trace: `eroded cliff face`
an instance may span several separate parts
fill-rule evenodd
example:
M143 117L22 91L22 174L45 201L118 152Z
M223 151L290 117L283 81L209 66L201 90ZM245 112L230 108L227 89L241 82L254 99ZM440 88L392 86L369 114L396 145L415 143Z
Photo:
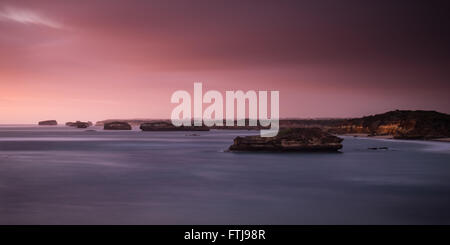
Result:
M407 129L402 127L400 122L398 123L391 123L384 125L380 125L376 128L373 130L375 131L377 135L394 135L400 132L402 132L406 133L407 131Z
M320 128L293 128L289 129L282 129L277 136L273 137L248 136L244 137L236 137L233 144L229 148L230 151L273 151L277 152L294 151L336 151L342 148L342 139L322 131Z
M393 135L397 133L398 132L407 132L407 129L403 128L400 124L400 122L396 123L392 123L372 125L368 126L347 124L338 126L334 128L333 127L328 130L330 132L343 134L348 133L362 134L377 135Z
M377 115L354 119L349 119L344 121L339 125L328 128L328 132L339 134L352 133L360 133L372 135L391 135L395 138L412 139L426 139L450 137L450 115L445 114L432 111L400 111L399 110Z

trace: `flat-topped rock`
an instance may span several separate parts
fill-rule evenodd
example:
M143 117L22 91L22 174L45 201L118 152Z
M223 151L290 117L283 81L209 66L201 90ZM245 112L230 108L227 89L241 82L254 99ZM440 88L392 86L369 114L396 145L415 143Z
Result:
M132 129L131 125L125 122L110 122L105 124L104 125L104 130L130 130Z
M47 121L42 121L38 122L38 125L45 126L56 126L58 124L56 120L45 120Z
M281 152L304 152L327 151L337 151L342 148L342 143L343 139L322 131L320 128L292 128L290 129L282 129L277 136L273 137L248 136L244 137L236 137L234 140L234 144L229 147L229 151L258 151Z
M140 129L143 131L207 131L211 130L208 127L204 126L181 126L177 127L172 124L171 122L163 121L159 121L157 122L152 122L144 123L140 125Z

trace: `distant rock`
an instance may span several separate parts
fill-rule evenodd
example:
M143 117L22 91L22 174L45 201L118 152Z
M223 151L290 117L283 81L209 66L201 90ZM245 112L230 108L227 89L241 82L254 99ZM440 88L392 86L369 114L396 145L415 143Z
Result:
M263 127L265 126L261 126L259 122L258 123L257 121L255 126L250 126L250 120L248 119L244 119L242 120L234 120L232 126L227 126L227 120L223 120L222 126L215 125L209 128L211 128L211 129L230 130L259 130L271 128L269 126ZM239 122L244 126L238 126L238 122Z
M85 122L77 121L75 122L67 122L66 125L67 126L81 128L86 128L92 126L92 122Z
M132 129L131 125L125 122L110 122L105 124L104 125L104 130L130 130Z
M171 120L159 119L106 119L108 120L97 121L94 126L104 126L104 124L112 122L124 122L128 123L133 126L141 126L142 124L155 123L160 123L162 122L171 124ZM244 124L246 125L242 126L237 126L237 120L235 120L233 126L226 126L226 120L223 121L223 126L217 126L215 125L207 128L211 129L216 129L245 130L255 130L266 129L270 127L264 127L260 125L254 126L249 126L249 120L245 118ZM192 131L186 127L182 130L187 130ZM207 131L204 129L200 131ZM148 130L151 131L155 131L153 130Z
M201 136L198 134L187 134L184 136Z
M117 122L124 122L129 124L133 127L137 127L141 125L143 123L156 121L160 121L159 120L149 119L106 119L108 120L97 121L95 124L95 126L103 126L108 123Z
M39 125L44 126L54 126L58 125L58 124L56 120L47 120L45 121L41 121L37 124Z
M342 143L343 139L332 135L323 131L319 128L293 128L281 130L277 136L273 137L248 136L244 137L236 137L234 140L234 144L229 147L229 151L259 151L282 152L304 152L327 151L337 151L342 148Z
M390 148L386 147L370 147L367 149L374 150L387 150Z
M177 127L172 124L171 122L165 121L155 121L157 122L152 122L144 123L140 125L140 129L143 131L207 131L211 130L208 127L204 126L181 126Z

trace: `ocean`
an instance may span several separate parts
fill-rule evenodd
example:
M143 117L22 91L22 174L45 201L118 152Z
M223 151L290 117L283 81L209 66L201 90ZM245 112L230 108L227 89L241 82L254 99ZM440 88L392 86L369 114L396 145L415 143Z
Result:
M344 137L342 153L233 153L225 151L237 135L257 135L258 131L213 130L208 132L172 132L104 131L99 127L80 129L65 127L46 127L11 125L2 125L0 129L0 224L450 224L450 143L443 142L388 140L354 137ZM387 150L371 150L370 147L388 147Z

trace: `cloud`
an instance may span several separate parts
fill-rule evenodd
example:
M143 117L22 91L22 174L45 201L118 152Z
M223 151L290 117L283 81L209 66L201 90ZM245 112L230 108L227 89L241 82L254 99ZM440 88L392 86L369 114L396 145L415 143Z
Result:
M4 7L0 12L0 21L11 21L20 23L25 24L31 24L44 26L52 28L58 29L62 28L62 24L48 18L40 14L30 10L14 8L10 7Z

